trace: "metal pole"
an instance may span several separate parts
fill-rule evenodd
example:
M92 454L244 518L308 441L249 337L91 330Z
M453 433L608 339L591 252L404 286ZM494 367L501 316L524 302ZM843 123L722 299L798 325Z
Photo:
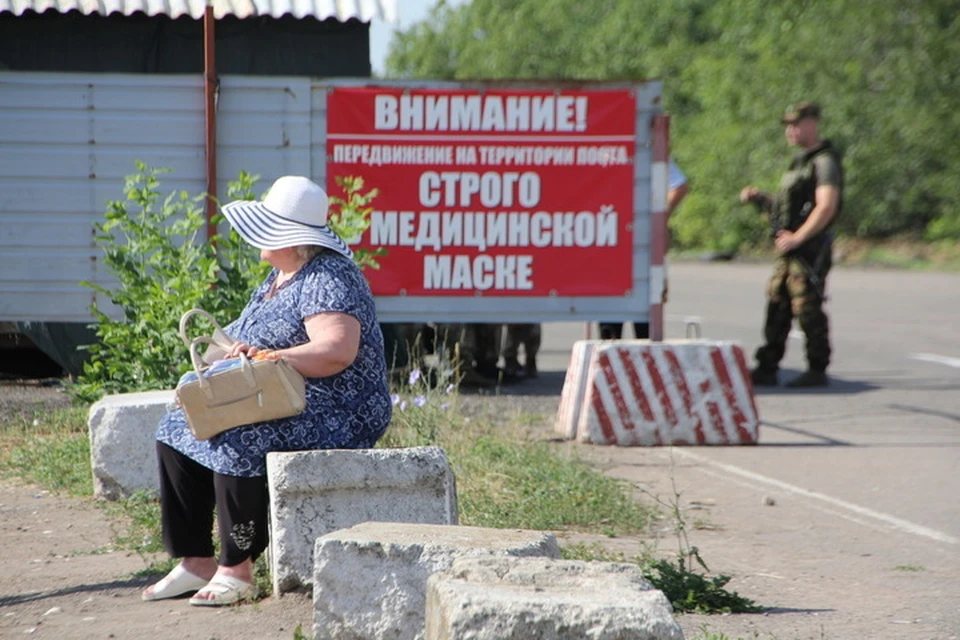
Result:
M667 240L667 199L669 163L669 115L659 115L652 119L653 137L652 180L650 284L650 309L649 316L651 341L662 341L664 337L664 325L663 298L665 286L665 259Z
M206 184L206 191L208 195L206 204L207 236L208 242L216 233L216 226L213 219L217 211L217 159L216 136L216 101L217 83L215 45L215 22L212 4L206 4L203 22L204 40L204 84L205 106L205 132Z

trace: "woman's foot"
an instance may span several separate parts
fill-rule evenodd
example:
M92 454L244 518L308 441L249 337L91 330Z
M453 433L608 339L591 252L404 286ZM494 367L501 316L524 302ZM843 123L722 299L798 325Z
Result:
M209 583L189 600L191 604L200 605L218 606L235 603L240 600L252 598L255 594L255 589L253 585L253 563L249 559L237 565L231 566L218 566L213 576L209 579Z
M185 558L169 573L162 579L142 592L142 599L146 601L160 600L179 596L200 590L216 572L217 566L215 559L211 558Z

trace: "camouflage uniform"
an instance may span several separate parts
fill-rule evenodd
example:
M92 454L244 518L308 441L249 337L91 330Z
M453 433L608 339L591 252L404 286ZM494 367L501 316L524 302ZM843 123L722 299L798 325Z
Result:
M541 344L541 325L537 323L506 324L506 335L502 352L505 373L511 376L517 376L522 373L525 377L532 378L537 377L538 373L536 362L536 357ZM520 345L524 347L525 360L522 368L518 359Z
M775 374L784 355L792 321L795 316L806 336L806 355L810 371L823 373L829 364L831 351L827 316L823 310L826 277L832 265L832 241L829 226L794 250L776 259L767 292L768 301L764 331L765 344L757 349L758 371ZM842 193L843 181L839 156L828 140L797 155L782 180L778 193L765 209L769 211L774 233L780 230L796 231L805 221L815 204L815 190L817 186L829 185L837 187Z
M810 371L824 372L829 364L831 352L829 337L828 319L822 308L823 300L822 287L831 266L829 246L815 272L820 286L812 284L808 269L814 269L814 265L804 266L797 257L781 256L775 261L773 272L768 285L766 319L764 327L765 344L758 348L756 355L759 368L765 371L775 372L784 356L793 318L797 318L806 338L806 356Z

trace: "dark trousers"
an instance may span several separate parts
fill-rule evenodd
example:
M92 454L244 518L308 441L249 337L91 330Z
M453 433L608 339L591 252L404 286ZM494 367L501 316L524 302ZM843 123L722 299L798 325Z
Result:
M540 324L535 323L506 324L506 336L501 354L507 363L517 363L521 345L524 351L527 364L535 363L536 357L540 349L542 337L542 329Z
M618 340L622 338L623 323L619 322L599 322L600 339L607 340ZM635 339L649 339L649 323L633 322L634 332Z
M158 442L156 446L159 465L161 510L163 539L167 551L173 557L212 557L214 553L212 531L215 508L221 548L218 563L223 566L234 566L248 559L256 560L266 547L268 539L268 494L265 476L245 478L219 474L201 465L165 444Z
M831 267L831 256L827 252L820 261L784 256L777 259L768 285L766 317L764 327L765 343L757 349L756 358L759 369L769 372L776 372L784 355L793 319L796 318L806 337L806 356L810 371L824 372L829 364L831 353L828 318L823 310L824 291L827 275Z

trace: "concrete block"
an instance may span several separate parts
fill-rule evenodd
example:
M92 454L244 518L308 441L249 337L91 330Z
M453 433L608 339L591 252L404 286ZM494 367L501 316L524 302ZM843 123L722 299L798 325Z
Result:
M587 382L589 378L590 366L594 350L599 346L610 343L610 341L595 340L577 340L572 347L570 359L566 372L557 415L554 426L554 431L565 439L576 439L578 424L583 408Z
M320 538L316 541L314 585L314 638L319 639L360 639L421 640L424 636L426 582L430 574L448 569L457 558L475 556L534 556L559 557L559 548L553 535L545 532L467 527L368 522L348 529L334 532Z
M164 414L174 406L175 396L172 390L108 395L91 406L88 417L94 487L94 494L97 498L114 500L126 497L139 490L156 493L160 490L155 450L155 436L160 421Z
M455 480L444 451L437 447L415 447L399 449L327 450L267 454L268 485L271 504L271 536L269 553L274 591L277 595L305 588L312 583L314 570L313 555L315 542L321 535L368 521L444 524L458 524L458 514Z
M616 563L555 560L540 558L489 558L457 558L448 571L435 573L428 578L425 640L527 640L533 638L548 638L555 640L683 640L683 632L673 616L671 606L662 592L653 588L636 565Z

